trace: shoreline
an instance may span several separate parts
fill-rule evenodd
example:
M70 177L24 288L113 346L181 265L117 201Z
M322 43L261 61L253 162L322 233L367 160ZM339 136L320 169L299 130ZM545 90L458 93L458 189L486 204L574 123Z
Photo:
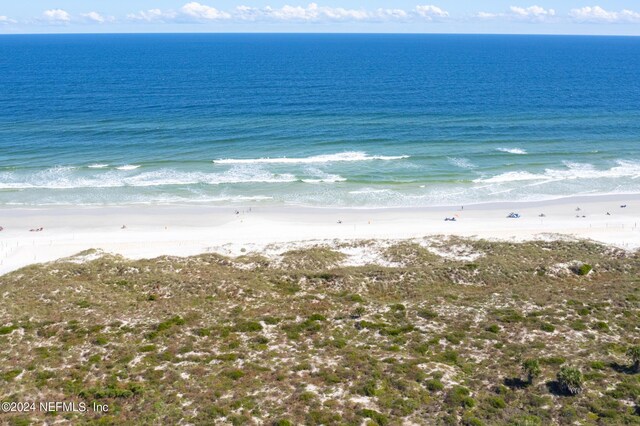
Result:
M89 249L97 249L135 259L157 257L162 255L187 256L210 252L232 255L261 251L271 244L287 244L291 246L339 241L370 240L403 240L437 236L453 236L501 241L521 241L567 237L578 239L586 239L629 250L638 249L640 245L640 194L582 196L535 202L490 203L450 206L392 208L377 209L296 207L292 206L143 206L7 208L0 210L0 225L4 228L0 235L0 275L34 263L44 263L71 256ZM510 219L506 217L511 212L520 213L520 219ZM456 217L456 222L444 222L445 217ZM41 227L43 232L29 232Z

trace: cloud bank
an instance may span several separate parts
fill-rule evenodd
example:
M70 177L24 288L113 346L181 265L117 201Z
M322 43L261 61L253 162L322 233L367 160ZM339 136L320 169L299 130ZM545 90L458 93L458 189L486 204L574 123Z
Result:
M189 2L177 11L169 10L152 9L127 15L127 19L131 20L153 22L192 22L225 21L250 22L261 21L284 22L375 22L401 20L434 21L441 20L449 17L449 13L438 6L432 5L418 5L413 10L379 8L374 10L321 6L316 3L311 3L306 6L297 6L287 5L277 8L269 6L260 8L241 5L228 12L196 2Z
M7 24L14 24L18 22L6 16L2 15L0 15L0 25Z
M412 23L494 21L555 24L629 24L640 23L640 12L627 9L617 11L607 10L599 6L587 6L573 9L562 14L553 9L537 5L527 6L510 6L508 10L500 12L482 11L469 16L453 16L446 10L434 4L420 4L411 9L393 8L361 9L323 6L316 3L306 5L293 5L287 4L281 7L256 7L241 5L229 10L224 10L196 1L191 1L176 9L164 9L156 8L130 13L120 19L94 11L73 15L64 9L55 9L45 10L40 17L21 22L27 24L66 25L74 23L87 24L126 23L186 24L223 22L234 23L269 22L276 23L367 23L402 22ZM0 25L22 23L3 15L0 15Z
M603 23L640 23L640 13L626 9L619 12L612 11L608 11L599 6L595 6L591 7L585 7L571 10L569 14L575 21L580 22Z
M53 24L65 24L71 22L71 15L67 11L60 9L52 9L50 10L45 10L42 15L42 18L47 22Z
M503 19L515 21L534 22L532 23L541 22L551 22L556 20L556 11L553 9L546 9L539 6L536 5L528 7L511 6L508 12L501 13L479 12L476 17L483 20L499 19Z

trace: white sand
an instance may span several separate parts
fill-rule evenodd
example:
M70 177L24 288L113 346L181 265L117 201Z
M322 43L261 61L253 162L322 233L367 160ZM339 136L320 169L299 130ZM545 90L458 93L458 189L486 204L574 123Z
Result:
M514 241L567 237L593 240L626 249L637 249L640 245L640 194L628 195L581 197L533 203L506 203L448 207L389 209L331 209L288 207L247 207L151 206L90 208L86 207L29 209L7 208L0 210L0 224L4 229L0 234L0 275L30 264L46 262L70 256L87 249L94 248L132 258L150 258L162 255L188 256L206 252L218 252L224 254L240 254L241 250L260 251L273 242L293 247L310 243L367 239L392 240L416 238L434 235L450 235ZM513 211L521 214L521 219L507 219L507 214ZM444 222L446 216L458 218L456 222ZM44 227L43 232L28 232L33 228ZM537 217L541 213L547 214L544 218ZM120 229L124 223L127 229Z

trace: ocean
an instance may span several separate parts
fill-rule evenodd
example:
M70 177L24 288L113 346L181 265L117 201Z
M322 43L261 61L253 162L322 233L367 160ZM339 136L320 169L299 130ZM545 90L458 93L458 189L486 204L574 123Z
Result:
M0 206L171 204L253 205L296 205L326 207L384 207L457 205L483 202L544 200L575 195L640 192L640 37L441 35L162 34L156 35L0 35Z

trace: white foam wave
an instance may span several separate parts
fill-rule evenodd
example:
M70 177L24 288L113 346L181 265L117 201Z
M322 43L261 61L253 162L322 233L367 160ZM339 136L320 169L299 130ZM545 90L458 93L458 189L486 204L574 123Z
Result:
M391 193L392 191L388 189L383 189L363 188L365 189L349 191L349 194L356 195L365 195L374 194Z
M101 169L106 168L110 165L108 164L92 164L86 167L94 169Z
M289 173L278 174L267 171L255 166L242 165L234 167L222 173L189 172L165 169L139 173L133 175L123 174L114 170L89 174L74 172L72 168L58 167L27 175L23 175L12 172L6 172L0 173L0 189L61 189L94 188L145 187L179 185L195 185L200 184L211 185L263 183L277 183L300 182L299 178ZM346 179L336 175L324 175L317 179L305 179L311 182L338 182Z
M125 166L116 167L117 170L128 171L137 169L141 166L139 165L123 165Z
M636 162L624 160L618 160L615 166L608 169L597 169L592 164L582 163L564 162L566 169L545 169L544 172L536 173L525 171L516 171L503 173L489 178L484 177L474 180L475 183L506 183L516 181L558 181L584 179L584 180L597 179L606 179L627 178L636 179L640 178L640 162Z
M309 164L320 163L349 162L379 160L384 161L397 160L409 158L410 157L405 155L399 156L384 156L376 155L372 156L362 152L345 152L342 153L322 155L300 158L289 158L285 157L275 158L243 159L224 159L214 160L213 163L218 164Z
M464 169L472 169L477 167L476 165L472 163L469 159L464 158L460 158L450 157L448 159L449 163L457 167Z
M307 183L331 183L344 182L348 180L338 175L329 175L329 176L321 178L315 179L301 179L302 182Z
M517 155L525 155L529 153L525 150L520 148L498 148L495 150L502 152Z

